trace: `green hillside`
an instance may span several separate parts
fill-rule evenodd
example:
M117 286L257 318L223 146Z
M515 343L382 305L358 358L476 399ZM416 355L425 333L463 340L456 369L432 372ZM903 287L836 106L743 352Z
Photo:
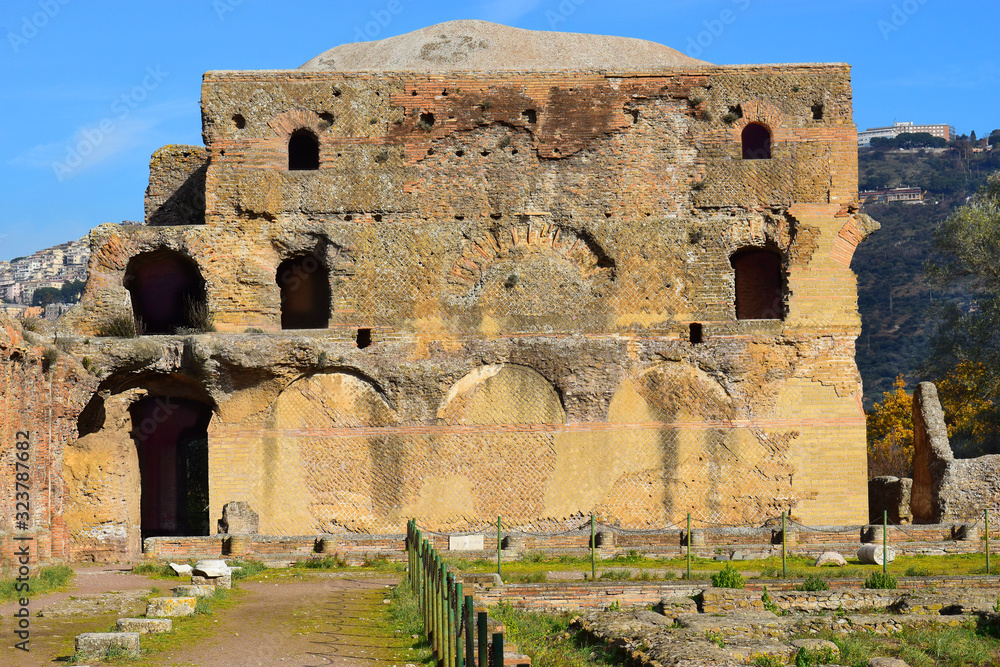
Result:
M962 302L961 292L941 293L934 291L923 277L923 265L933 250L934 231L953 209L964 204L969 196L985 184L987 175L1000 169L1000 149L982 153L972 153L969 142L952 142L945 151L867 151L859 154L859 183L862 190L908 186L921 188L927 192L925 204L882 204L865 206L864 211L880 222L883 227L859 246L851 266L858 275L859 303L863 326L857 345L857 360L864 383L866 408L890 389L895 376L903 373L909 385L920 380L916 373L926 351L928 336L934 329L932 306L946 300Z

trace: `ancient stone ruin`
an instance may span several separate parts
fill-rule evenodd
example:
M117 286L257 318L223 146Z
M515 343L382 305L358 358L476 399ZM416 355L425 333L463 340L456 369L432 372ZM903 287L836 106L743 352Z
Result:
M923 523L941 523L972 520L982 517L984 508L996 511L1000 497L1000 455L988 455L970 459L955 459L949 442L947 428L935 385L930 382L918 383L913 395L914 452L912 489L910 502L914 519Z
M258 514L261 534L398 533L412 516L428 529L456 531L503 519L518 526L575 525L592 511L619 527L662 527L683 521L754 524L787 510L801 523L864 523L868 513L864 415L853 344L860 330L852 252L878 224L858 212L856 143L849 65L716 66L641 40L525 31L477 21L457 21L377 42L336 47L295 70L207 72L202 89L204 146L166 146L152 156L144 226L101 225L92 231L89 278L82 302L59 321L58 358L42 357L46 340L8 325L0 344L4 388L3 455L12 463L16 431L29 431L38 554L98 559L139 553L143 537L215 534L225 505L239 501ZM5 506L0 523L8 554L14 508ZM4 502L12 498L13 473L0 479Z

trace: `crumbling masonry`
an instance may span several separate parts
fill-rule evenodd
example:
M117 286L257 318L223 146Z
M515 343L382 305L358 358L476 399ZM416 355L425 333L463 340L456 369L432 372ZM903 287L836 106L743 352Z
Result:
M64 355L44 372L39 351L11 329L0 347L5 387L3 461L12 461L13 431L32 427L37 465L35 495L47 492L33 523L50 553L80 558L139 553L142 536L215 532L225 504L240 500L258 514L261 534L399 533L410 516L432 530L465 529L503 516L510 526L566 525L591 512L624 527L666 526L691 512L696 522L757 523L786 509L804 523L863 523L867 516L865 424L853 344L860 330L851 254L877 223L858 213L856 146L848 65L714 66L640 40L538 33L464 20L377 42L336 48L296 70L208 72L202 90L204 147L166 146L152 156L144 226L101 225L92 232L89 279L82 303L61 320ZM12 511L4 506L0 526L9 549ZM145 334L115 338L136 318ZM6 502L12 475L0 479Z

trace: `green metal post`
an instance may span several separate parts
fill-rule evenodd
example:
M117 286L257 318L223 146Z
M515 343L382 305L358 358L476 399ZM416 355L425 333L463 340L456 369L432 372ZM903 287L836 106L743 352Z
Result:
M784 510L782 513L782 577L787 579L786 550L786 513Z
M493 633L492 650L492 664L496 667L502 667L504 663L504 637L503 633Z
M687 580L691 581L691 544L692 540L691 533L691 514L687 513L687 530L686 534L687 550Z
M986 566L987 574L991 574L990 553L990 547L989 516L988 509L984 509L985 530L986 538L985 544L986 550Z
M446 664L450 667L456 667L455 654L455 626L456 616L453 604L455 589L454 573L446 573L446 589L445 600L447 612L446 620L447 624L445 635L446 647L445 645Z
M885 575L887 572L888 555L887 548L888 539L887 520L887 510L883 510L883 551L882 555L883 559L883 574Z
M502 538L501 534L502 526L502 522L501 515L498 515L497 528L497 573L502 579L501 562L501 550Z
M463 624L462 620L463 616L463 584L460 582L456 582L454 588L454 594L453 605L455 622L454 626L455 630L454 634L455 642L455 661L456 667L464 667L465 662L464 658L463 633L462 635Z
M469 595L464 598L464 619L465 641L465 650L466 660L468 667L475 667L475 644L474 621L474 601L473 596Z
M595 543L595 525L594 514L592 513L590 518L591 538L591 571L591 581L595 581L596 579L595 550L596 552Z
M478 612L477 617L478 643L478 651L479 663L478 667L488 667L488 641L487 612Z

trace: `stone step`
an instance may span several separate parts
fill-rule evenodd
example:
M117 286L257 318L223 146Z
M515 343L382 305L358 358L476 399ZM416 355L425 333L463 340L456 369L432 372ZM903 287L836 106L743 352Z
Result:
M216 589L214 585L179 585L173 589L175 597L213 597Z
M170 632L172 629L172 621L168 618L119 618L117 621L117 628L118 632L135 632L141 634L150 634Z
M138 657L140 648L138 632L113 632L109 633L83 633L77 636L75 640L76 652L80 657L102 659L111 649L116 647L132 657Z
M150 598L147 605L146 616L150 618L159 618L187 616L195 613L197 601L196 597L158 597L154 598Z

